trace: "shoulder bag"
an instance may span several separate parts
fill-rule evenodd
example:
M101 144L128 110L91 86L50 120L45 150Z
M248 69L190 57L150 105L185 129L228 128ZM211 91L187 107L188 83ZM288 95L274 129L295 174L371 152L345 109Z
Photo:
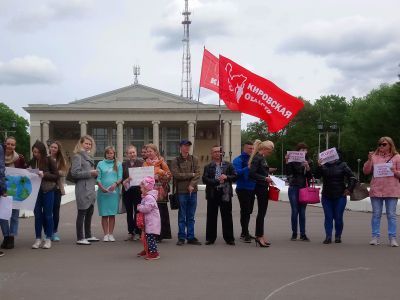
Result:
M299 203L304 204L313 204L320 203L320 188L316 188L315 185L315 180L313 180L312 186L308 186L308 179L306 179L306 187L299 190Z

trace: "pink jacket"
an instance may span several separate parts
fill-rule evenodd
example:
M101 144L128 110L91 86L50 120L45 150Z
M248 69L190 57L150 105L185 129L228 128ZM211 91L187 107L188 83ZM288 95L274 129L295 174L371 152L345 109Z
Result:
M159 235L161 228L161 221L158 206L156 201L158 193L156 190L152 190L142 197L141 203L137 206L138 210L144 214L145 226L145 232L149 234L155 234Z
M367 175L373 173L373 165L376 164L387 163L389 159L393 164L395 177L381 177L377 178L373 177L371 181L370 190L370 197L400 197L400 184L399 180L400 174L400 156L398 153L391 159L392 154L384 156L373 153L371 161L369 160L364 164L363 168L363 172Z

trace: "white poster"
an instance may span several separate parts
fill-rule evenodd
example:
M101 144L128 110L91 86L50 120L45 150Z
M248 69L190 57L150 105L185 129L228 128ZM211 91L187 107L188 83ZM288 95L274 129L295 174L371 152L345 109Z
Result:
M6 176L7 191L7 195L12 197L13 201L13 209L20 209L33 211L36 203L38 192L40 188L41 180L40 176L26 169L11 168L7 167L5 172Z
M154 166L149 166L147 167L141 167L129 168L129 177L131 178L130 185L131 186L139 186L141 181L146 177L149 176L154 178Z
M320 161L321 159L321 164L324 164L328 162L329 162L340 159L339 158L338 153L337 154L336 148L331 148L327 150L320 153L319 156Z
M0 199L0 219L5 220L10 220L12 213L12 204L13 200L11 196L7 196L5 197L1 196Z
M305 156L306 152L304 151L287 151L288 160L289 164L291 162L305 162Z
M393 165L392 163L382 163L380 164L374 164L373 169L373 175L375 178L382 177L393 177L394 175L394 174L391 170L391 169Z
M285 181L275 176L270 175L269 177L271 178L274 184L278 189L283 190L285 187Z

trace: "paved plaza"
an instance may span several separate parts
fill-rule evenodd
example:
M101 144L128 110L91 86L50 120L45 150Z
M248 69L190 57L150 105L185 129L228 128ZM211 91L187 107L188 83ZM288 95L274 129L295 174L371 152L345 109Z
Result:
M236 239L236 246L225 245L220 230L216 244L209 246L186 245L179 247L175 245L176 239L163 241L159 246L161 259L157 261L146 261L135 256L142 248L141 242L125 242L126 230L125 214L118 216L115 235L118 240L114 243L97 242L89 246L75 246L75 223L76 209L74 201L61 207L60 243L53 243L51 250L29 249L34 240L34 218L20 219L20 235L16 241L16 249L7 251L5 256L0 258L0 299L58 299L223 299L269 299L273 300L292 299L400 299L400 249L387 246L385 216L382 225L383 243L379 246L369 246L370 234L370 213L345 211L345 225L342 244L323 245L323 211L318 207L307 207L307 233L312 242L290 241L290 207L288 202L270 202L266 222L266 233L273 245L269 248L261 248L240 242L239 204L235 196L233 210ZM205 238L206 204L204 191L200 191L196 228L197 237L203 242ZM93 231L97 237L102 238L100 219L96 210L93 222ZM170 211L173 236L177 233L177 211ZM253 230L257 205L250 224Z

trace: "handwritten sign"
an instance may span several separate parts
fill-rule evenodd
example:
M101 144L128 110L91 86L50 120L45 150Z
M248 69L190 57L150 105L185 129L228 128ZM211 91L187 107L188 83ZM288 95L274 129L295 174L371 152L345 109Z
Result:
M325 164L325 163L334 161L339 159L338 152L337 154L336 148L331 148L327 150L322 152L319 154L319 158L321 162L321 164Z
M139 186L141 181L146 177L149 176L154 178L154 166L149 166L147 167L141 167L129 168L129 177L131 178L130 185L131 186Z
M380 164L374 164L373 169L373 175L375 178L384 177L393 177L394 175L394 174L391 170L393 163L382 163Z
M305 162L305 156L306 152L304 151L287 151L288 160L289 164L291 162Z

